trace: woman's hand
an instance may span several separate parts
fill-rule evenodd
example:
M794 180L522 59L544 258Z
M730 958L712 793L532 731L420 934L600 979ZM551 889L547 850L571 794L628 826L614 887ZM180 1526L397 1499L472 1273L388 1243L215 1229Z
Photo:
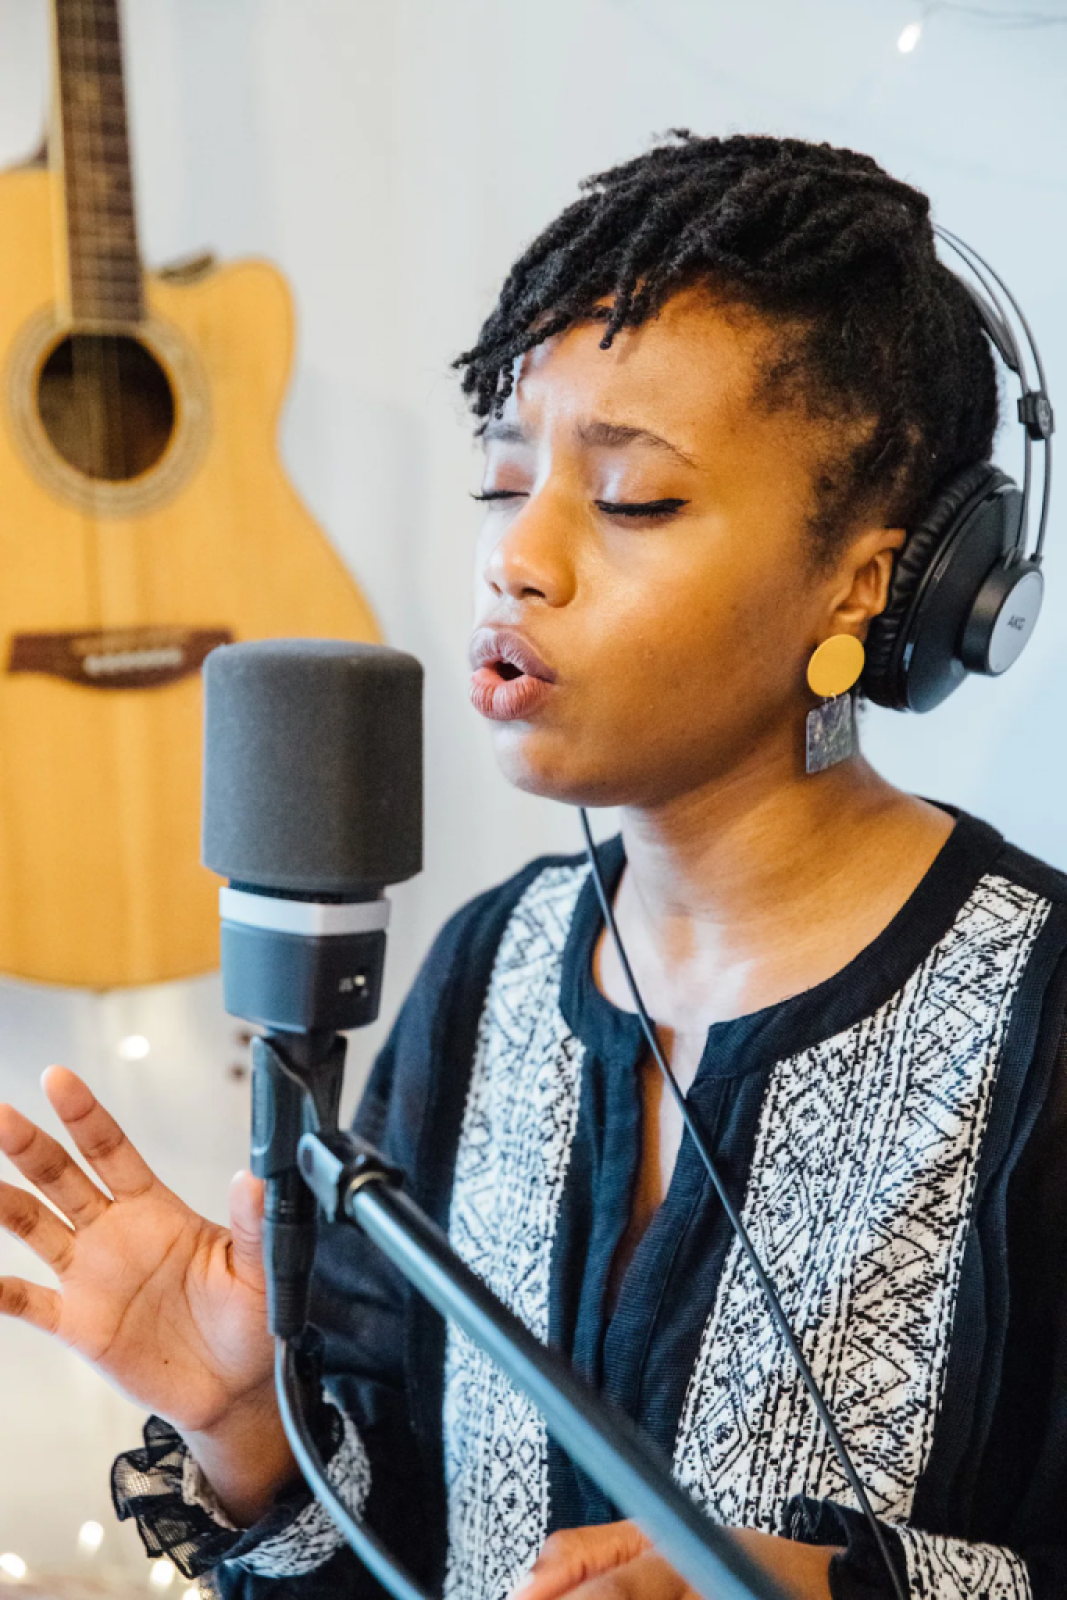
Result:
M547 1540L530 1574L514 1592L514 1600L613 1600L699 1600L696 1594L673 1568L654 1551L649 1541L631 1521L557 1532ZM811 1546L749 1530L732 1529L733 1536L794 1600L829 1600L828 1568L834 1548Z
M77 1351L129 1398L166 1418L188 1438L231 1514L248 1521L269 1501L271 1493L293 1470L272 1395L272 1343L267 1329L264 1275L261 1258L262 1190L247 1173L237 1178L231 1192L231 1229L223 1229L195 1213L159 1181L85 1084L65 1068L50 1068L44 1079L45 1092L72 1140L106 1190L91 1180L58 1143L10 1106L0 1106L0 1149L60 1214L20 1187L0 1182L0 1226L22 1240L57 1275L58 1289L0 1276L0 1312L35 1326ZM246 1467L241 1465L252 1437L257 1443Z

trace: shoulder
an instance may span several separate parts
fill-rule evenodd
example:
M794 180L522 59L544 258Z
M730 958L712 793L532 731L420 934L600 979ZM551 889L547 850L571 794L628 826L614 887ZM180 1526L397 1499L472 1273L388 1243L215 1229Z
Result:
M1002 840L999 850L991 866L991 871L1057 907L1067 909L1067 873L1038 858L1006 840Z
M398 1072L419 1079L438 1069L443 1058L462 1058L473 1050L473 1039L499 951L519 908L537 903L541 891L569 877L577 882L582 875L584 856L545 855L535 858L505 880L471 898L449 917L435 938L406 997L376 1067L371 1086L384 1094Z
M433 1183L437 1165L450 1159L476 1046L480 1022L498 955L520 908L530 908L541 888L568 876L578 881L584 857L546 856L536 858L502 882L471 898L445 922L428 952L373 1067L356 1115L357 1132L385 1150L406 1172L417 1177L422 1199L434 1213L432 1197L448 1187ZM425 1159L423 1129L433 1126L434 1159Z
M448 919L434 941L419 978L434 983L445 982L459 964L466 976L474 979L476 986L484 988L501 941L520 904L534 909L581 883L585 872L585 854L569 855L543 855L532 860L513 875L469 900Z

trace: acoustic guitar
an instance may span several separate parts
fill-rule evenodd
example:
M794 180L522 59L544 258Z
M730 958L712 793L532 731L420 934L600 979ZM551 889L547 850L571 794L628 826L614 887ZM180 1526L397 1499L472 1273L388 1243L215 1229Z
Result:
M372 611L283 473L275 440L293 346L293 317L287 285L273 266L254 260L218 267L207 257L153 275L141 267L132 187L117 0L53 0L57 112L47 160L0 176L0 971L44 982L97 987L147 983L208 970L217 960L217 882L198 862L202 664L206 652L220 642L283 634L377 640Z

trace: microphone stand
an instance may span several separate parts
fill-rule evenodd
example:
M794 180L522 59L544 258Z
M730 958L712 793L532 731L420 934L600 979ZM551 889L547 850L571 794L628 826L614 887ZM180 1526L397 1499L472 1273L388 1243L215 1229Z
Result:
M266 1181L264 1249L269 1329L278 1339L277 1385L283 1422L306 1480L357 1554L396 1600L426 1599L369 1528L349 1512L330 1485L303 1416L293 1341L305 1330L319 1214L359 1227L425 1298L492 1357L515 1385L542 1411L551 1434L624 1515L631 1517L704 1600L783 1600L780 1589L725 1530L715 1525L674 1481L661 1457L623 1414L609 1407L557 1354L544 1347L453 1251L447 1238L399 1187L403 1176L369 1145L337 1129L347 1041L338 1029L363 1025L377 1014L385 939L382 903L310 907L231 889L224 893L223 947L226 1010L267 1024L268 1032L253 1041L252 1171ZM343 929L318 936L289 924L325 914L346 923Z
M540 1410L553 1437L625 1515L634 1518L659 1551L705 1600L782 1600L781 1590L726 1531L712 1522L672 1479L661 1458L628 1419L577 1378L566 1362L538 1341L453 1250L446 1236L399 1187L403 1176L370 1145L346 1132L306 1132L298 1142L299 1171L326 1218L358 1226L430 1303L492 1357L508 1377Z

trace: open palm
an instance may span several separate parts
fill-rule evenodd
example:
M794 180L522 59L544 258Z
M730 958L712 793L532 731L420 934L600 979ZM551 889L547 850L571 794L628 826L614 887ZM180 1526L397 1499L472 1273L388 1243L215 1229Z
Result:
M260 1189L247 1175L234 1184L229 1231L199 1216L157 1178L86 1085L70 1071L53 1067L45 1076L45 1089L54 1110L101 1184L95 1183L57 1142L10 1106L0 1106L0 1149L62 1216L24 1188L0 1182L0 1226L24 1241L57 1275L58 1289L0 1276L0 1312L41 1328L75 1350L136 1403L150 1408L185 1432L209 1429L236 1401L269 1382L272 1362L261 1257Z

